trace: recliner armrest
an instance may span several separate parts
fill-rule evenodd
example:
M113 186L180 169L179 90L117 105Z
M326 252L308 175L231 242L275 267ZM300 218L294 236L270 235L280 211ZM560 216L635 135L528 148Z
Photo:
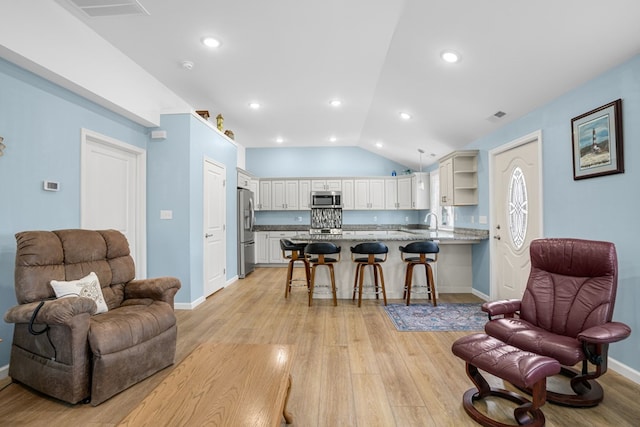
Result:
M97 309L96 303L92 299L84 297L69 297L53 300L46 300L44 304L38 313L34 323L40 324L57 325L63 325L67 324L76 316L82 314L93 314ZM15 306L9 309L4 316L4 320L9 323L29 323L34 311L40 303L39 301Z
M521 304L521 300L515 299L508 300L503 300L487 302L483 303L481 307L482 311L487 312L490 318L494 316L501 315L505 315L505 317L513 317L514 314L520 310Z
M620 322L610 322L603 325L595 326L587 329L581 332L577 335L577 339L594 344L607 344L623 340L629 336L631 332L631 328L625 324Z
M167 302L173 307L174 297L177 292L181 287L181 283L180 280L174 277L159 277L147 279L133 280L126 285L124 289L124 300L131 299L150 298L155 300Z

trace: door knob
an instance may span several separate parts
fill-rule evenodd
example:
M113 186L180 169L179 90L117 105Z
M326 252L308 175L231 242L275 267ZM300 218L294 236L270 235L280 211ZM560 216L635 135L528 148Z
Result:
M205 238L208 238L213 236L213 234L207 234L209 233L205 234Z

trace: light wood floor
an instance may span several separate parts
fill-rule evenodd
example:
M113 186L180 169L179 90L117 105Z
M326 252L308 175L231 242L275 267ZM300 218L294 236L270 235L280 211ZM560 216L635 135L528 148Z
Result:
M294 289L291 298L284 300L284 278L287 270L280 268L262 268L214 295L193 311L177 311L179 326L176 362L180 362L201 342L272 343L296 345L296 355L292 373L293 383L289 404L296 426L475 426L462 409L461 396L472 385L464 372L464 363L450 353L451 344L467 332L447 332L433 333L397 332L378 301L364 301L361 309L348 300L340 300L337 307L333 307L330 300L315 299L313 308L308 307L305 289ZM115 426L172 371L170 367L96 407L88 405L68 405L43 396L14 383L0 391L0 426ZM595 408L571 409L548 404L543 407L548 426L640 426L639 386L610 370L601 380L605 390L605 401ZM492 401L486 405L491 414L511 424L510 412L498 402ZM440 301L455 302L480 301L471 294L441 295ZM491 385L503 385L501 380L490 378Z

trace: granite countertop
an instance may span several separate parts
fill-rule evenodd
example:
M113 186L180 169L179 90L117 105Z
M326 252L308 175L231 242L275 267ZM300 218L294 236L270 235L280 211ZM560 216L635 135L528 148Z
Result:
M452 230L430 230L426 228L412 228L401 226L395 226L391 225L387 226L343 226L343 234L331 235L326 234L322 235L313 234L309 234L308 226L292 226L271 225L267 226L256 226L256 231L295 231L299 233L295 236L291 240L314 241L404 241L437 240L441 242L460 243L476 243L489 238L489 234L488 230L471 229L463 229L459 228Z

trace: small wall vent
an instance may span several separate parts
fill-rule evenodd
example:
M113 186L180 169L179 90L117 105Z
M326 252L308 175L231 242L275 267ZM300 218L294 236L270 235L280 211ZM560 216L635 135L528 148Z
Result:
M508 113L506 113L502 111L497 111L497 112L487 118L487 120L494 123L499 121Z
M123 15L150 15L148 11L136 0L68 0L72 5L81 11L86 15L90 17L122 16Z

